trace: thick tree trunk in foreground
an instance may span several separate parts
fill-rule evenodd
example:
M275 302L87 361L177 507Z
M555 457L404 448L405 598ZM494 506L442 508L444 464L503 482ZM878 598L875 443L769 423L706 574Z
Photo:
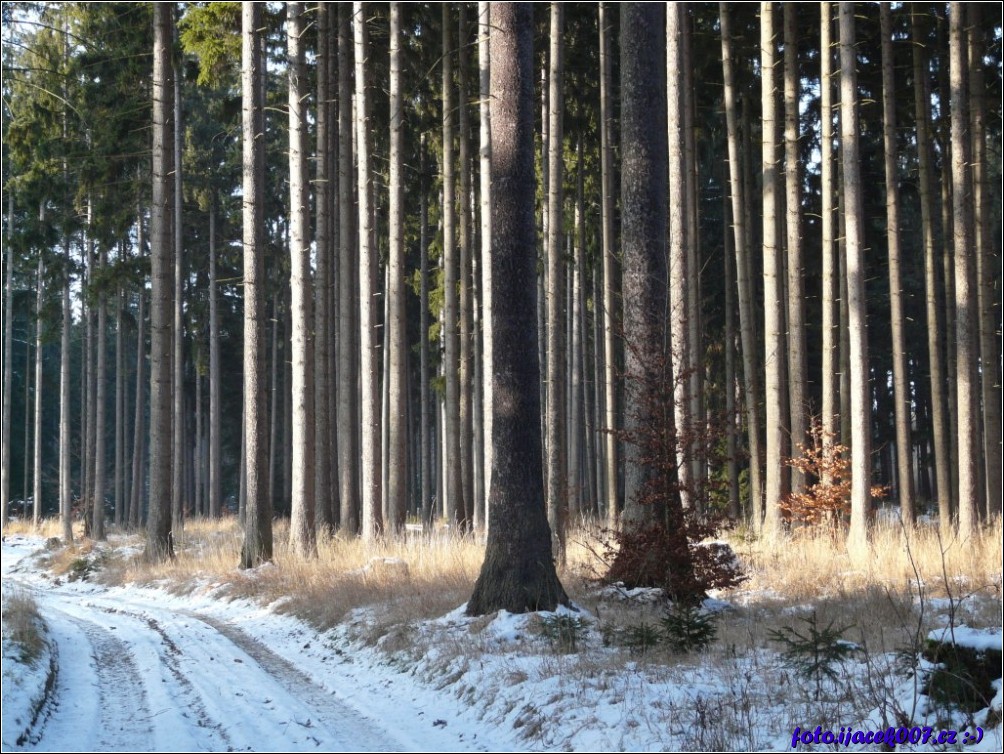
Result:
M661 392L672 389L666 363L667 336L665 322L667 301L666 216L667 198L666 81L662 52L665 48L665 6L660 4L631 3L622 5L621 48L622 136L622 221L625 364L625 498L622 522L625 527L635 527L660 519L666 514L658 505L646 504L641 498L654 470L644 456L649 449L642 446L647 436L664 417L655 416Z
M540 442L539 361L536 357L535 287L536 267L534 212L532 8L527 4L495 3L491 6L492 178L492 254L494 366L493 375L494 415L492 442L495 450L489 516L491 521L483 566L467 608L468 615L480 615L501 609L516 612L552 610L568 601L554 568L544 500L542 451Z

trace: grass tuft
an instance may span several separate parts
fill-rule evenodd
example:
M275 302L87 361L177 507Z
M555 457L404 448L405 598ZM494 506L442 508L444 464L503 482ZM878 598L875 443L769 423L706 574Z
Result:
M20 590L12 590L3 596L3 615L2 626L4 642L12 642L19 654L18 660L24 664L34 665L41 656L45 645L43 625L35 600L28 594Z

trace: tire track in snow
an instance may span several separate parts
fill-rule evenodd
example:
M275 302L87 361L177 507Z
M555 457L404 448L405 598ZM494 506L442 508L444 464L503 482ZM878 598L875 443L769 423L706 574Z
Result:
M301 700L307 712L312 710L326 728L349 732L338 735L348 750L364 752L397 751L402 749L402 742L392 739L371 720L342 702L287 660L235 627L203 615L191 615L206 624L249 655L254 661L292 696ZM312 724L312 719L308 718L306 723L299 723L309 728Z

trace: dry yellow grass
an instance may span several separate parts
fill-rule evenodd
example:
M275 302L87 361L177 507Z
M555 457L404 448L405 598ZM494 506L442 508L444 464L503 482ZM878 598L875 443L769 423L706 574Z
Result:
M919 582L929 596L942 597L984 591L1000 595L1002 578L1002 526L999 518L965 542L953 534L942 537L936 525L919 525L909 530L894 522L876 522L869 533L869 544L866 552L848 552L844 538L835 538L819 529L801 530L773 541L733 542L733 546L744 563L750 578L744 590L769 590L778 595L797 600L854 593L873 587L916 590Z
M33 536L39 536L47 538L62 536L61 524L58 518L52 517L41 518L39 525L35 526L31 518L11 518L3 529L4 536L20 535ZM73 527L75 536L82 536L83 530L83 522L76 522Z
M303 558L288 548L288 521L278 521L274 527L274 562L249 572L237 568L242 536L238 523L232 518L216 522L194 520L187 522L184 533L175 540L176 559L156 566L146 562L140 553L109 566L103 578L117 582L166 583L172 590L183 592L210 585L226 597L244 597L276 605L280 611L297 615L324 629L338 623L353 609L367 607L374 611L375 624L416 620L439 616L467 600L481 565L484 549L471 538L460 538L439 532L431 537L409 532L407 537L368 543L358 538L329 537L318 540L316 557ZM397 562L406 563L406 572ZM382 559L394 561L387 566Z

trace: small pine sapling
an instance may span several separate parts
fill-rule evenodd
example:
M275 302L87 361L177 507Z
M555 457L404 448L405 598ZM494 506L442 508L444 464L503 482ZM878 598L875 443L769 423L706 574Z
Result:
M803 677L815 681L815 700L820 700L823 678L837 680L837 666L843 663L858 647L853 643L843 639L843 635L852 625L834 628L835 620L831 620L825 628L820 629L817 615L814 610L810 617L802 619L807 629L804 633L800 633L790 626L769 631L770 638L784 646L783 655L786 665Z

